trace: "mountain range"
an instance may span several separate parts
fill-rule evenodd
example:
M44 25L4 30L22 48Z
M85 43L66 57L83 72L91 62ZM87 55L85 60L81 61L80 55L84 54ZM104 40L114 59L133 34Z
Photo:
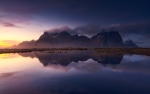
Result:
M80 47L97 48L119 48L126 47L137 48L137 45L133 43L135 42L130 41L126 41L124 44L122 38L118 31L111 31L107 32L103 30L99 33L95 35L90 38L86 37L88 36L78 35L72 35L67 32L68 31L63 31L59 33L55 33L45 32L40 36L38 40L34 41L35 40L29 41L25 41L16 46L13 46L13 48L53 48L76 47Z

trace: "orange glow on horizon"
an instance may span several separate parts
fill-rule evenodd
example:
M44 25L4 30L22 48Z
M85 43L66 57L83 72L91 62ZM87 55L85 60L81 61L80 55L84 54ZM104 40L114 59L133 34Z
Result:
M1 48L13 46L13 44L6 42L0 41L0 46Z
M38 26L38 27L34 25L29 25L19 24L20 27L4 27L0 25L1 29L0 27L1 36L0 34L0 40L1 44L0 42L0 47L6 47L14 45L16 45L21 42L24 41L37 40L40 36L41 35L42 35L46 27L41 28L41 27ZM3 41L5 42L9 42L7 43L3 43Z

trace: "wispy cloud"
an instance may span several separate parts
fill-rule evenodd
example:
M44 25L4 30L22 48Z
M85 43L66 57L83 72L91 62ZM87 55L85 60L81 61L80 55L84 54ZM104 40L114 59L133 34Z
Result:
M0 20L0 25L4 27L13 27L18 28L20 27L16 25L16 24L2 20Z
M49 32L60 32L65 30L71 33L72 34L82 34L91 36L100 32L104 29L104 30L108 31L115 30L119 32L122 36L127 35L133 34L137 34L145 36L149 36L150 34L150 22L146 21L141 21L139 22L133 23L119 24L115 24L104 27L99 26L101 25L95 24L91 24L93 23L86 25L82 25L77 27L73 29L69 28L68 26L64 26L59 28L53 28L55 29L46 30Z
M148 21L140 21L138 22L131 23L119 24L111 25L106 28L106 30L111 30L111 29L119 31L122 35L137 34L144 35L145 36L149 36L150 34L149 30L150 32L150 22Z
M68 27L69 26L63 26L59 28L55 28L47 30L45 31L51 33L56 33L64 31L66 31L72 34L76 34L89 36L90 37L100 32L101 32L102 29L99 25L95 24L87 24L89 25L84 25L77 27L73 29Z
M3 23L1 24L5 27L18 27L14 24L10 23L6 22L7 23Z

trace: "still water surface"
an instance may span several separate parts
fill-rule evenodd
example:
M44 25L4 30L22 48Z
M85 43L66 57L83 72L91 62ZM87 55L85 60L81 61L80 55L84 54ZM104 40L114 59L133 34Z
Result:
M67 53L61 52L63 53L58 53L36 52L27 53L11 54L0 54L0 94L150 94L150 56L132 55L125 55L112 53L110 54L104 54L95 52L83 51L68 51Z

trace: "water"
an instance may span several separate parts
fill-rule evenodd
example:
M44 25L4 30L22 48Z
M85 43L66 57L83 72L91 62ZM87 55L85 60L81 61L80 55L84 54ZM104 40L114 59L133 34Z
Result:
M0 54L0 94L150 94L150 57L146 56L136 55L125 55L112 53L108 54L94 52L84 51L69 51L66 53L62 52L62 53L35 52L30 53L8 54Z

